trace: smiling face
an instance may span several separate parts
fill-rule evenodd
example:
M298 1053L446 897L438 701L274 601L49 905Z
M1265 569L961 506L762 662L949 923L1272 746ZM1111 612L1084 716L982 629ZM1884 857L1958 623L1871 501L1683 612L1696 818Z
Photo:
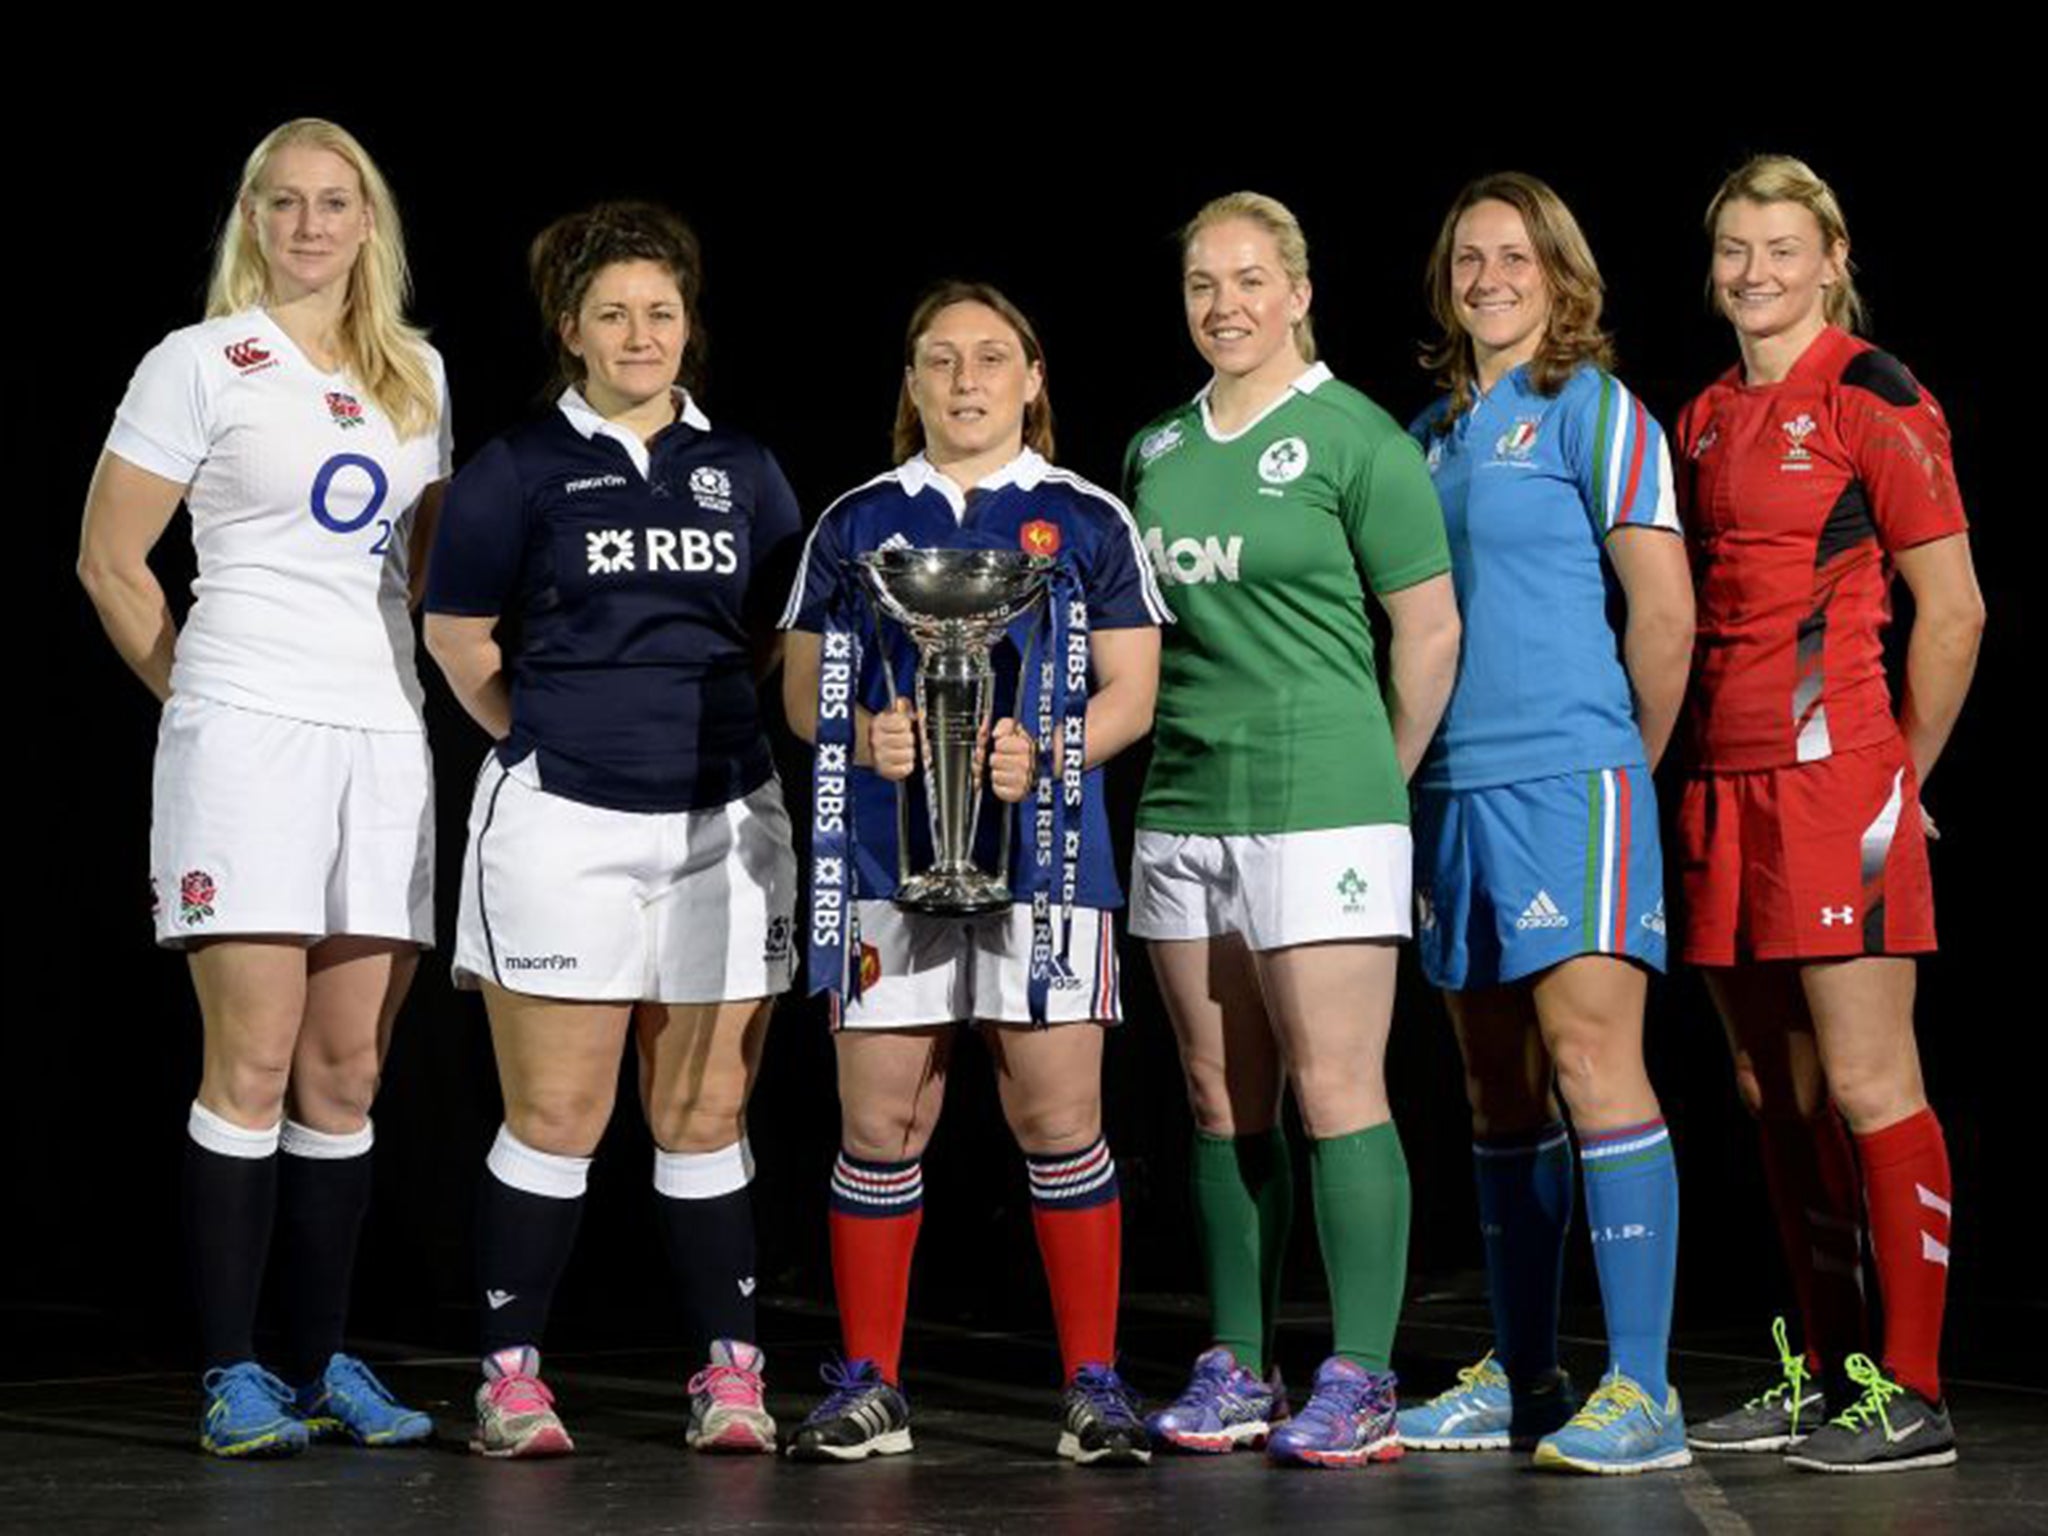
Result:
M1552 306L1551 286L1520 212L1506 202L1485 198L1466 210L1458 219L1450 253L1450 289L1457 322L1470 338L1482 378L1493 378L1533 358L1542 345Z
M1043 385L1043 366L1029 358L1023 339L1001 314L981 302L964 301L941 308L915 341L905 382L924 434L925 452L932 463L943 466L971 462L998 467L1021 452L1025 407L1039 398Z
M1758 202L1738 197L1725 202L1715 219L1711 279L1716 302L1741 337L1750 342L1779 337L1796 347L1824 329L1829 290L1844 280L1848 253L1845 241L1828 242L1816 215L1802 204L1789 201Z
M1293 282L1286 272L1275 236L1253 219L1232 216L1201 227L1187 241L1183 269L1183 297L1189 332L1198 350L1220 377L1242 380L1291 379L1300 369L1303 361L1294 328L1307 314L1311 296L1308 281Z
M607 264L592 277L576 313L559 319L562 344L588 370L581 386L585 399L599 414L611 419L668 394L678 377L689 332L686 306L674 274L660 262L640 259Z
M284 303L345 283L373 229L373 218L356 169L338 153L311 143L287 143L271 155L258 181L245 198L243 215L251 221L267 270L270 298Z

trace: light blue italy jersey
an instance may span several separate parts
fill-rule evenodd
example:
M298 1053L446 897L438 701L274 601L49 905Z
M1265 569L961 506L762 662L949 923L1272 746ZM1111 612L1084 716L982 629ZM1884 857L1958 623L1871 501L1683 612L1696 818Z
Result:
M1426 455L1445 518L1464 633L1455 692L1415 783L1425 788L1469 789L1593 769L1642 765L1645 754L1620 653L1618 586L1603 554L1606 537L1622 525L1678 530L1670 461L1663 432L1641 403L1606 372L1583 366L1554 397L1534 391L1524 367L1510 372L1444 433L1437 430L1449 400L1438 401L1410 428Z

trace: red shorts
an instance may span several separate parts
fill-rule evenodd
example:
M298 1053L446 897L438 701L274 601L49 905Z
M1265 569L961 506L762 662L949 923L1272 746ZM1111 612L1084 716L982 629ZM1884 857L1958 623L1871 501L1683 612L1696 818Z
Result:
M1697 774L1685 783L1679 810L1679 863L1687 916L1680 955L1688 964L1724 966L1747 960L1817 959L1933 951L1936 947L1931 880L1915 775L1901 739L1894 739L1815 762L1775 769Z

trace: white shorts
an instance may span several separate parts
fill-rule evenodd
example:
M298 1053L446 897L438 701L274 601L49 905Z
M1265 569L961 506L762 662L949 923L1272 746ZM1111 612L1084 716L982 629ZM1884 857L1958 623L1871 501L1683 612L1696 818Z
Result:
M1013 905L1008 912L972 919L943 918L905 912L884 899L858 902L863 987L860 1002L842 1006L835 997L832 1020L835 1029L898 1029L978 1020L1028 1026L1032 917L1029 905ZM1120 1020L1119 969L1112 913L1103 910L1075 907L1066 983L1055 980L1047 998L1047 1023ZM1054 942L1058 942L1059 914L1054 908Z
M423 733L372 731L302 721L179 694L162 711L154 767L150 865L156 941L171 948L224 935L366 936L431 945L433 937L433 784L429 749Z
M481 769L470 818L453 971L457 987L474 988L486 979L514 992L571 1000L705 1003L771 996L787 990L792 972L796 871L789 823L775 778L727 805L669 813L636 813L588 805L544 791L531 755L507 771L492 752Z
M1211 836L1139 831L1136 838L1129 926L1133 937L1163 940L1193 940L1236 932L1253 951L1339 940L1406 938L1412 934L1413 843L1406 825L1378 824L1287 833Z

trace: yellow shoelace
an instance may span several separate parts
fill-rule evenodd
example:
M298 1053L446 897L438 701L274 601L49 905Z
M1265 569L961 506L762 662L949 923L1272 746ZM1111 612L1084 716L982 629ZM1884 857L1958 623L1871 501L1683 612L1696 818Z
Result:
M1585 1403L1570 1422L1575 1427L1602 1429L1611 1425L1636 1408L1648 1409L1653 1415L1660 1410L1633 1380L1622 1376L1609 1376Z
M1505 1386L1505 1375L1494 1362L1493 1351L1488 1351L1479 1361L1458 1371L1457 1383L1430 1400L1432 1407L1452 1400L1480 1385L1491 1384L1496 1381Z

